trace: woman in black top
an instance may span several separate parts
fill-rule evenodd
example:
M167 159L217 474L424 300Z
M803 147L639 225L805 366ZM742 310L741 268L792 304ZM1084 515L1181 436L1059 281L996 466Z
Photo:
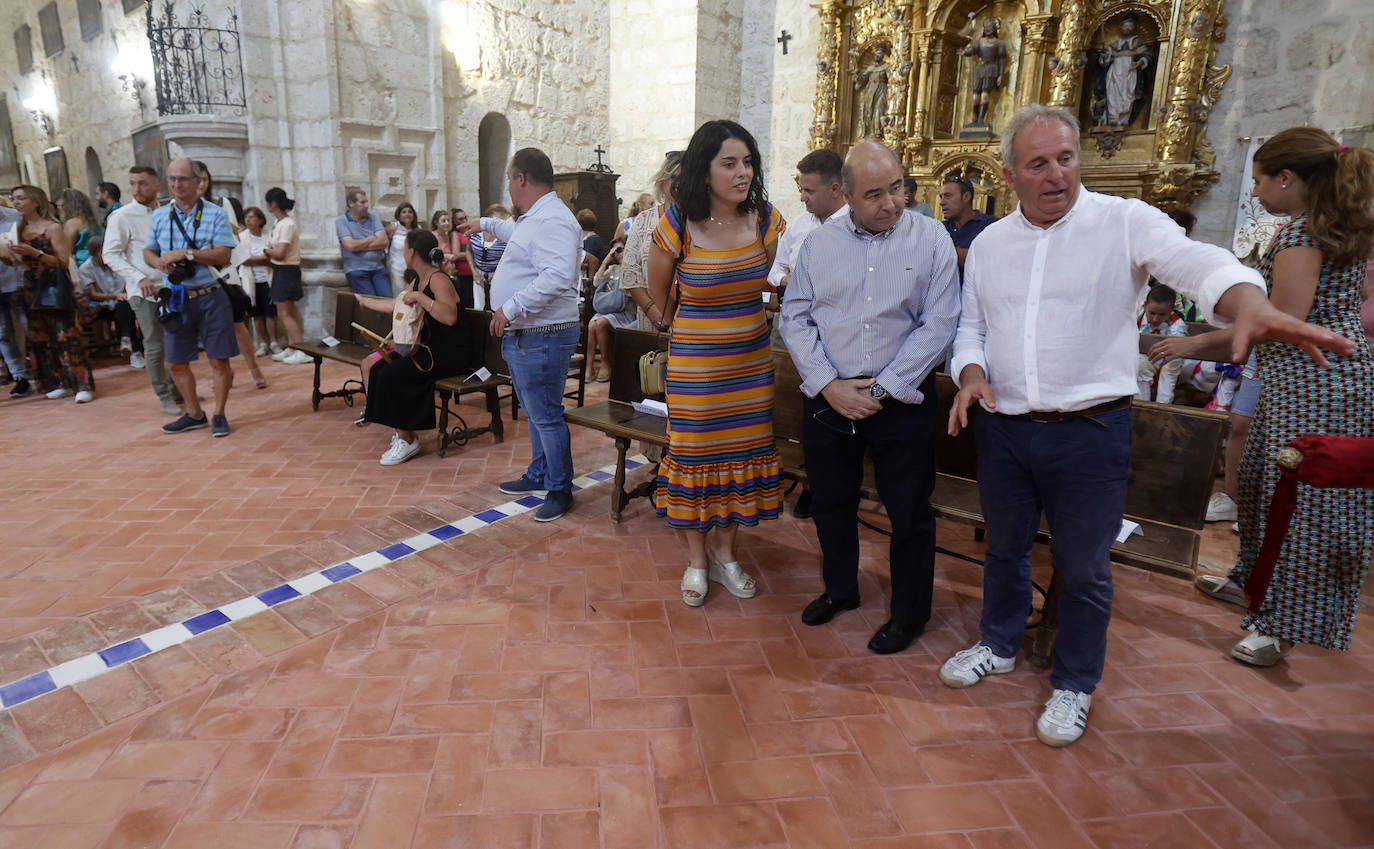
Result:
M416 431L435 429L434 383L437 379L465 375L472 370L479 352L474 352L470 320L460 304L451 279L440 269L444 256L433 233L422 229L409 231L405 240L406 278L408 284L398 297L398 301L419 306L422 311L421 325L414 345L406 357L393 354L390 362L380 361L370 370L364 420L395 428L389 449L381 457L381 465L397 465L411 458L421 449Z

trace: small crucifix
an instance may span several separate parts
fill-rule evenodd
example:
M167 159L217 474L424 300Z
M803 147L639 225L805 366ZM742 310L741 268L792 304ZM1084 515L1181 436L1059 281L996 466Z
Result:
M599 172L609 172L611 169L602 161L602 157L607 151L599 145L594 150L597 156L597 163L589 167L587 170Z
M776 42L782 45L783 56L788 54L788 42L794 38L786 29L782 29L780 35L776 40Z

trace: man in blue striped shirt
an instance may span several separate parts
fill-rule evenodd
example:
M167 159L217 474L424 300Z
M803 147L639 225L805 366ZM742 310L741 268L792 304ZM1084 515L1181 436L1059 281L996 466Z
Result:
M935 517L929 501L934 484L934 440L937 399L933 376L954 336L961 307L955 249L942 224L924 216L906 215L902 165L894 153L876 141L863 141L850 151L841 174L851 214L833 218L808 236L799 253L782 308L781 333L800 373L804 395L803 441L813 498L812 509L822 551L825 590L801 615L805 625L822 625L839 612L859 607L857 513L865 449L873 456L877 489L893 526L890 556L892 586L891 617L873 636L868 648L879 655L902 651L922 632L930 614L935 552Z

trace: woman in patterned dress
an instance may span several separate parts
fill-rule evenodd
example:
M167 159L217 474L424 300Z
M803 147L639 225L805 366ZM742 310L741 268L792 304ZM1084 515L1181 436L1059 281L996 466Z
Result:
M1326 132L1307 127L1284 130L1265 143L1254 156L1254 194L1270 214L1292 216L1279 230L1260 263L1272 303L1283 310L1356 341L1355 353L1349 357L1331 356L1329 369L1315 365L1303 351L1289 344L1265 343L1257 346L1258 366L1265 390L1258 403L1240 469L1240 556L1230 578L1242 587L1252 571L1264 534L1266 514L1280 474L1274 459L1279 449L1301 434L1374 437L1374 360L1362 330L1360 315L1366 260L1374 243L1374 220L1369 215L1374 196L1374 152L1341 146ZM1259 614L1246 616L1242 625L1253 632L1234 647L1231 656L1250 665L1268 666L1278 662L1297 641L1338 650L1348 650L1361 591L1374 551L1374 489L1317 489L1300 484L1292 520Z
M777 518L781 504L780 468L772 434L773 372L769 330L760 298L785 222L766 200L760 155L753 137L732 121L712 121L702 125L691 139L672 189L676 201L659 220L647 266L652 302L667 303L672 329L667 377L668 441L657 480L656 513L686 535L690 559L681 584L684 604L695 607L705 602L710 578L739 598L751 598L757 592L754 580L742 570L733 552L738 527Z

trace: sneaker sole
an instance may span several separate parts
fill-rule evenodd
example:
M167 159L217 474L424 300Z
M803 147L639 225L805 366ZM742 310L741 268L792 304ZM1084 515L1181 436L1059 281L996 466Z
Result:
M994 669L990 670L971 682L965 682L961 679L951 677L947 677L943 670L940 671L939 678L942 683L949 687L957 689L964 689L975 685L989 675L993 675L1008 674L1014 670L1014 666L1004 670L998 670Z
M1056 748L1061 748L1069 745L1081 737L1081 735L1072 739L1065 739L1052 737L1041 730L1037 725L1036 732L1037 738L1043 743L1048 746Z
M216 431L211 435L216 438L226 437L231 434L231 430L226 430L222 431Z
M542 498L548 497L548 490L515 490L498 487L498 491L506 495L521 497L531 495Z
M542 517L538 515L534 516L535 521L542 522L547 522L554 521L563 517L566 516L571 509L571 505L559 513L555 515L547 517Z
M384 458L379 461L382 466L392 466L401 465L421 452L418 449L407 454L403 457L395 460L388 460Z
M174 430L168 430L163 427L162 432L171 435L207 428L210 426L208 422L204 423L195 424L182 428Z

